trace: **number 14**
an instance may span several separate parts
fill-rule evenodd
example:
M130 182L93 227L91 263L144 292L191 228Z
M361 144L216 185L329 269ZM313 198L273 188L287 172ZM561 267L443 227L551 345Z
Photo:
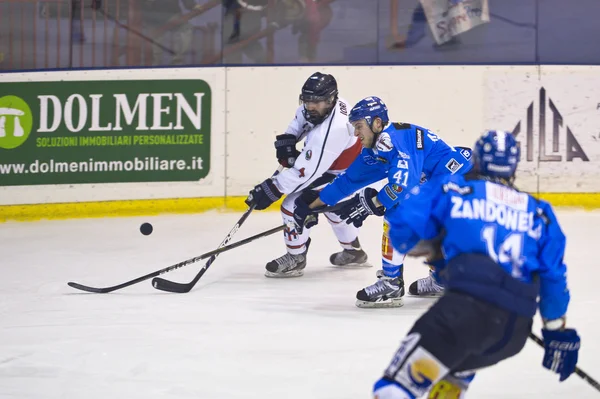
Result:
M512 266L512 276L517 278L522 275L521 271L519 268L522 262L523 243L524 239L523 234L514 232L509 233L505 240L499 245L497 254L495 249L496 235L496 226L492 225L487 225L482 231L482 238L486 244L488 255L497 263L501 265L510 263Z

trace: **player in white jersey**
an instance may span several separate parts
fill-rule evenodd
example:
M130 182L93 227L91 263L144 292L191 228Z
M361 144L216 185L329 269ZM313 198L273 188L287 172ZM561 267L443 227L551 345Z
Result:
M294 120L290 123L285 133L276 137L275 145L278 162L286 168L275 177L267 179L252 190L245 202L250 206L254 205L257 210L265 209L285 195L281 208L281 212L284 223L289 226L284 231L284 240L287 250L286 254L267 263L265 276L270 277L302 277L306 263L306 257L310 241L310 229L305 229L300 233L296 230L293 216L295 208L295 201L299 196L316 197L321 189L349 166L361 151L361 144L354 135L354 128L348 121L349 106L346 101L338 97L337 82L332 75L316 72L307 79L302 88L300 99L301 104L297 109ZM343 250L330 256L330 262L335 266L367 265L367 254L362 250L358 238L358 228L344 223L335 213L324 213L332 228ZM305 139L302 151L296 150L296 143Z

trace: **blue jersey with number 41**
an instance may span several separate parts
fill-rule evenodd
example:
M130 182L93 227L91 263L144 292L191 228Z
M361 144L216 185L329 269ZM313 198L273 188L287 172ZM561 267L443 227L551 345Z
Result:
M466 173L472 166L470 161L471 151L465 148L454 148L446 143L431 131L416 125L404 123L390 123L378 136L373 149L364 148L360 154L344 173L340 174L334 181L323 189L320 194L320 199L328 205L333 205L364 187L387 178L388 182L378 193L378 199L384 206L387 212L397 204L403 196L399 194L416 185L420 184L422 180L428 180L438 175L445 174Z
M419 239L432 239L443 231L442 247L446 262L462 254L483 254L490 258L506 272L499 272L493 268L487 269L477 264L453 284L463 291L477 294L501 306L513 301L518 294L501 297L502 291L511 286L537 286L539 280L540 314L547 319L557 319L565 314L570 298L566 280L566 267L563 262L566 240L550 204L508 186L467 174L466 176L443 176L411 190L389 216L391 244L401 253L406 253ZM526 304L520 303L535 313L537 294ZM499 282L497 287L491 281Z

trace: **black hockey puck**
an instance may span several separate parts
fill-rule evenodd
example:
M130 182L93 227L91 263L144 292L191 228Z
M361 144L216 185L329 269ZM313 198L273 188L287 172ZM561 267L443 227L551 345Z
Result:
M149 223L144 223L140 226L140 230L143 235L149 235L151 234L153 230L153 226Z

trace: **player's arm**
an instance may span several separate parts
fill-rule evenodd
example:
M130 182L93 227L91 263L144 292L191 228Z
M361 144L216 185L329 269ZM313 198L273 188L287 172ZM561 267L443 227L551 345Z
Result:
M578 359L578 354L580 346L580 338L575 328L566 328L566 314L570 298L566 277L566 267L563 260L566 243L566 239L549 204L541 200L537 215L544 220L540 242L539 260L540 264L538 273L540 278L540 311L544 324L542 331L545 352L542 364L546 368L560 375L560 381L566 380L575 370Z
M331 124L325 123L316 127L322 132L317 132L304 147L292 168L283 171L274 179L274 183L280 192L286 194L302 191L326 172L346 148L351 136L351 132L348 128L348 124L336 123L335 119Z
M361 189L386 177L384 170L377 165L370 165L366 162L362 152L347 169L321 191L319 197L315 203L311 204L311 208L326 205L332 206L336 204L342 199L350 196Z
M296 200L295 205L294 216L297 226L298 231L301 232L304 226L309 228L313 226L317 223L318 217L314 216L315 211L328 205L331 206L336 204L341 200L351 195L362 188L385 178L385 172L376 164L369 165L364 159L364 155L360 154L343 174L338 175L332 182L319 192L310 193L306 192ZM347 202L353 202L354 198ZM313 221L308 221L310 217ZM357 194L358 197L363 194Z
M392 210L385 215L390 225L390 238L395 249L399 252L405 254L409 253L420 240L430 240L438 236L443 226L441 222L447 205L447 196L444 195L442 179L436 179L421 185L415 185Z
M398 204L404 196L400 194L419 184L420 182L420 172L421 166L416 156L411 157L411 159L403 159L398 152L390 161L392 166L388 173L388 183L381 189L377 195L377 199L385 208L388 211Z
M566 243L566 239L551 208L547 203L540 201L540 206L538 209L538 215L544 219L541 239L540 237L540 268L538 273L540 280L540 314L545 321L565 320L567 309L570 299L570 294L567 286L566 273L566 266L563 260Z
M284 134L277 135L274 145L276 150L276 156L279 163L286 168L292 167L300 153L296 147L297 142L302 138L302 136L311 126L304 118L302 110L302 105L296 111L295 117L288 126Z

